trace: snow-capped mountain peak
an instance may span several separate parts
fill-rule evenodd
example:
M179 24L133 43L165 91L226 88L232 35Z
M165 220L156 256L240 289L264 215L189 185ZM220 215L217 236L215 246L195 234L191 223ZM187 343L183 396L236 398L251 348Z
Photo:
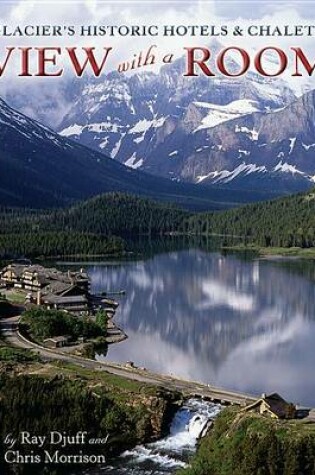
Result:
M301 129L307 130L308 119L303 116L303 110L294 111L294 104L298 103L295 94L282 79L264 78L253 72L242 78L206 77L187 78L183 76L184 60L180 59L169 65L164 65L159 74L151 73L134 74L131 78L115 73L101 79L90 80L82 88L69 114L65 117L60 130L61 135L73 138L90 147L100 151L132 168L136 168L177 181L189 181L195 183L222 183L229 186L242 180L241 186L251 183L258 177L260 181L272 178L269 187L274 188L273 178L284 180L284 188L290 188L289 180L293 181L293 189L307 186L313 173L311 166L298 163L302 154L312 154L315 138L309 135L300 141ZM297 115L304 118L300 124L296 119Z

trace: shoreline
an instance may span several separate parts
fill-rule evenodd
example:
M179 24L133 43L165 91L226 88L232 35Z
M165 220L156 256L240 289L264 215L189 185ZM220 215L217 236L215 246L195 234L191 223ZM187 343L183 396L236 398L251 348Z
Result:
M122 378L125 382L130 381L137 382L149 387L163 387L172 392L179 393L185 399L193 397L207 401L221 404L225 406L236 406L243 407L259 398L259 394L248 393L232 389L203 383L197 380L189 380L173 375L158 373L151 370L133 365L129 362L123 363L118 363L107 360L90 359L89 357L76 355L60 350L47 348L28 339L27 336L17 331L9 339L5 338L6 344L11 347L32 350L39 356L45 360L44 364L48 362L57 364L61 368L66 366L76 368L76 373L84 372L88 371L94 374L101 373L109 374L115 377ZM311 422L315 422L315 408L310 405L306 406L297 404L297 409L308 409Z
M276 247L262 247L253 245L245 246L240 245L238 246L222 246L221 249L222 252L241 253L250 253L257 254L258 257L267 258L283 258L287 257L309 259L315 259L315 247L310 248L292 247L288 248Z

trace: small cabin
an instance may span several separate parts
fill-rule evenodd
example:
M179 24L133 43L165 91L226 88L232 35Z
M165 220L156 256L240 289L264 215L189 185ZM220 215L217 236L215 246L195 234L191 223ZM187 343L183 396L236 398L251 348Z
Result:
M44 340L44 345L49 348L61 348L67 346L69 342L70 338L67 336L55 336L57 337L52 337Z
M291 419L295 418L296 414L296 409L295 405L286 401L277 393L275 393L268 395L264 394L258 399L253 403L245 407L244 411L248 412L251 411L277 419Z

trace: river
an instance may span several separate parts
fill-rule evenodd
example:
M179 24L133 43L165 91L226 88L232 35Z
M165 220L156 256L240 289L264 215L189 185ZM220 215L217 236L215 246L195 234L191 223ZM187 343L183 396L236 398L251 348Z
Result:
M98 475L102 473L113 475L170 475L175 473L180 468L186 467L190 456L195 452L197 440L207 422L215 419L216 416L221 410L220 406L192 399L187 402L176 414L171 425L169 435L160 441L142 446L138 446L131 450L124 453L114 461L110 463L100 471L95 472L93 475Z

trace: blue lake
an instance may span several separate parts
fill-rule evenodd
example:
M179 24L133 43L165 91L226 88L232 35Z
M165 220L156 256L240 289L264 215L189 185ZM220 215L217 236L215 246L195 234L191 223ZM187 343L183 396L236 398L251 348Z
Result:
M137 365L156 371L250 393L277 392L296 403L315 406L315 263L311 261L287 260L245 259L235 255L223 255L218 252L206 252L196 249L161 253L139 261L122 261L89 265L88 270L92 280L92 291L126 290L126 295L118 298L120 305L115 317L116 321L130 337L124 342L110 346L106 359L118 362L133 361Z

